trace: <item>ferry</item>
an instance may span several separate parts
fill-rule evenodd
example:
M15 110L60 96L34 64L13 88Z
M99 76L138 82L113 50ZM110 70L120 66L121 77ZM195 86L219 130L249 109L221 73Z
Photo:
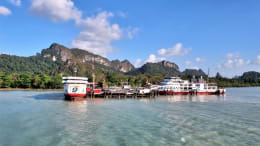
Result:
M161 86L158 88L161 95L188 95L192 94L201 95L209 95L224 94L226 93L226 89L224 89L218 88L216 84L214 83L207 83L202 77L199 79L198 80L194 78L190 81L187 80L183 80L179 77L166 77L162 83L161 81Z
M63 79L62 83L64 84L64 95L66 100L73 100L71 101L83 99L86 95L87 91L86 90L88 82L88 78L84 77L65 77L61 78Z

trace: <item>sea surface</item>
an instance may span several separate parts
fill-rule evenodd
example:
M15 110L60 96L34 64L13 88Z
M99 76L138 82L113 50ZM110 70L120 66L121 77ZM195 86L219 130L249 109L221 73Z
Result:
M161 146L186 145L190 146L213 145L218 145L239 146L260 145L260 88L229 88L226 96L163 96L158 98L152 99L97 99L74 102L63 101L63 91L0 91L0 146Z

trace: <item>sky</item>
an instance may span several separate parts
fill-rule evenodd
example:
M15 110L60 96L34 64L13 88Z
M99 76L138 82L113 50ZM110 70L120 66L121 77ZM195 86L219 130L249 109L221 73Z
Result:
M0 53L5 53L20 56L31 56L50 46L54 42L61 44L70 48L80 48L106 57L111 60L116 59L122 60L127 59L137 67L139 67L147 62L158 62L166 59L179 65L181 71L187 68L192 69L202 69L207 73L210 68L210 76L214 76L218 72L227 77L233 77L239 75L247 71L260 71L260 1L256 0L175 0L153 0L155 1L139 0L74 0L0 0Z

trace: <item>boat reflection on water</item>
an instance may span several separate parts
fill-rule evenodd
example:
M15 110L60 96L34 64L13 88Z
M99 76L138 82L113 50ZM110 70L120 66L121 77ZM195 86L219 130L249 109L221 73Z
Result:
M104 101L106 99L102 98L94 98L90 99L88 98L86 99L89 103L98 104Z
M87 112L88 103L89 104L98 104L104 101L104 99L98 98L94 98L92 99L88 99L82 100L71 102L67 102L69 110L72 112L74 111L77 112L82 113Z
M177 96L172 96L167 98L167 101L172 102L210 102L219 101L217 102L221 101L225 101L225 95L206 95L190 96L184 96L181 95Z
M80 100L82 101L67 102L68 107L68 111L73 114L74 113L80 114L84 114L87 113L88 101L86 100Z
M140 98L139 101L147 104L147 103L151 102L155 100L165 101L172 102L202 102L200 103L209 102L221 102L225 101L225 99L226 95L196 95L198 96L192 95L175 95L173 96L165 96L167 97L162 96L157 98Z

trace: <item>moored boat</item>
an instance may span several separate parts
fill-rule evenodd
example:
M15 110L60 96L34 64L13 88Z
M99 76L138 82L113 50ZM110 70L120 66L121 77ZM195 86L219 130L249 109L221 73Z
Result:
M66 100L78 100L83 99L86 95L86 89L88 82L88 78L84 77L63 77L64 91L64 95Z
M147 94L151 92L151 89L145 88L139 88L138 91L139 94Z
M183 80L179 77L168 77L170 78L165 78L163 82L161 82L161 86L159 88L159 93L162 95L193 95L191 94L198 95L208 95L225 94L226 92L226 90L224 89L218 88L216 84L214 83L207 83L202 77L199 79L198 80L194 78L190 81L186 80Z

